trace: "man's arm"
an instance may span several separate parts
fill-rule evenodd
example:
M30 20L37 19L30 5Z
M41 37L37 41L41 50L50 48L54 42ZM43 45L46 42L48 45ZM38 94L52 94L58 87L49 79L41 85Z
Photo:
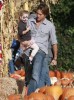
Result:
M58 49L58 45L57 44L53 44L52 46L53 54L53 58L51 62L51 65L57 65L57 61Z
M58 50L58 46L56 34L55 27L53 23L51 28L50 35L50 39L52 47L53 53L53 58L51 62L51 65L57 65L57 60Z

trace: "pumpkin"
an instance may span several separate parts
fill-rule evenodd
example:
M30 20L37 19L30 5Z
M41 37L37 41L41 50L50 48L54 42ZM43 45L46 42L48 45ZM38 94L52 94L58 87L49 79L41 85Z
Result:
M69 72L66 74L68 74L68 78L71 79L73 78L73 73Z
M15 73L21 76L25 76L25 71L23 69L15 71Z
M62 75L60 71L59 70L55 70L55 75L59 80L62 76Z
M46 86L42 87L41 87L38 92L42 92L41 93L45 94Z
M8 100L18 100L22 99L21 95L17 94L19 95L15 94L12 94L8 96Z
M50 95L52 95L53 96L55 100L58 100L61 95L62 95L63 91L61 87L62 86L56 86L58 85L54 86L50 86L46 87L45 94Z
M16 79L17 80L21 78L21 76L17 74L14 74L14 73L10 75L10 77Z
M24 100L29 100L27 94L25 97L24 95Z
M68 100L74 100L74 95L73 95L69 97Z
M69 85L74 88L74 78L70 80L70 84Z
M66 86L70 84L70 79L66 78L62 78L61 80L61 84L62 86Z
M55 72L53 71L49 71L49 77L55 77Z
M74 88L65 88L61 97L61 100L64 100L69 98L69 97L74 95Z
M37 93L33 92L34 93L31 93L28 97L29 100L46 100L46 96L45 95L41 93Z
M67 72L62 72L62 78L66 78L71 79L73 78L73 73Z
M45 100L55 100L53 96L51 95L46 95L45 94L46 98Z

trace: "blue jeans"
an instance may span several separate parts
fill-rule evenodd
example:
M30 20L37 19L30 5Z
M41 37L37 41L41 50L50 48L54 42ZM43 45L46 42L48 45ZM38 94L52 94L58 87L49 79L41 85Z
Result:
M43 62L46 56L46 55L43 51L39 50L34 59L33 64L32 77L29 83L28 88L28 95L33 92L39 87L40 77L43 65Z
M39 87L42 87L46 85L51 85L51 83L49 75L49 68L48 61L50 64L51 59L50 57L49 59L47 54L43 62L43 64L42 71L40 76Z
M50 63L52 58L51 57L47 58L49 57L45 58L49 60L45 60L48 61L47 64L47 68L45 80L45 84L47 85L51 85L51 83L49 73L49 69Z
M10 74L14 73L15 68L14 70L14 64L13 60L10 60L8 66L9 64L9 73L12 73Z

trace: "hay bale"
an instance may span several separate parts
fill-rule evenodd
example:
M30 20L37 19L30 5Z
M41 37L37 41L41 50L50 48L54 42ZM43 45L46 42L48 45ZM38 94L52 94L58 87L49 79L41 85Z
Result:
M7 96L11 94L15 94L15 92L16 90L18 94L18 88L16 80L12 78L8 77L3 77L1 78L0 79L0 100L7 100Z

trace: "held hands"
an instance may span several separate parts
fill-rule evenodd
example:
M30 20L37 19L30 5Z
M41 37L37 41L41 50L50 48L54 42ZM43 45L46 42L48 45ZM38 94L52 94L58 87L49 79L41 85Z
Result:
M57 60L53 59L50 64L50 65L55 66L57 65Z

